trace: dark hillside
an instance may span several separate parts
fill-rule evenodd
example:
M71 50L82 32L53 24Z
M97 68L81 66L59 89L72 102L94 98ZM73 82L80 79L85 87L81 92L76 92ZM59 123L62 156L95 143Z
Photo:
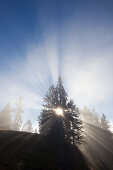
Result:
M2 169L5 170L9 169L13 170L26 170L24 169L31 170L33 169L44 170L88 170L82 155L79 150L75 147L73 148L72 146L65 144L56 143L45 137L43 137L37 134L28 133L24 132L10 131L0 131L0 170Z

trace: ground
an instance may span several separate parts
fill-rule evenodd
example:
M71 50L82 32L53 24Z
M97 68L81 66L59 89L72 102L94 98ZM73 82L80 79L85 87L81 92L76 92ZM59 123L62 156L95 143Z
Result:
M0 131L0 170L35 170L33 169L42 170L88 170L87 166L83 157L80 151L76 148L66 144L62 144L51 140L46 137L36 134L24 132L10 131Z

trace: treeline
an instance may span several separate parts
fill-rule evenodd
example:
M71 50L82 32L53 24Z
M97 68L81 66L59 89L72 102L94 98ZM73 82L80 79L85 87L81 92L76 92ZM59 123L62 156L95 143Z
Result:
M92 111L86 106L84 106L83 110L80 110L81 119L82 119L84 123L90 124L103 129L109 131L110 131L110 124L108 120L107 119L107 118L103 112L102 115L98 114L93 107Z
M0 130L7 130L24 131L33 133L38 133L38 129L36 127L34 130L32 124L30 120L27 120L23 125L22 115L24 111L23 108L24 107L22 103L22 99L20 97L17 102L15 104L15 108L12 109L10 105L10 103L6 104L4 108L0 111ZM110 131L110 124L106 117L104 113L101 115L96 112L94 108L93 107L92 112L87 106L83 106L85 107L81 110L80 111L80 118L83 122L85 124L90 124L103 129L109 131ZM85 129L85 126L84 127Z
M21 131L38 133L37 127L36 130L35 128L34 130L32 124L30 120L27 120L23 125L22 114L24 111L23 109L22 98L19 98L17 102L15 104L15 108L11 108L11 107L10 103L6 104L4 108L0 111L0 130L10 130Z
M84 106L83 110L80 110L81 116L82 121L83 119L83 124L84 128L83 131L84 141L80 147L80 148L82 152L85 156L90 164L95 168L93 169L104 170L109 170L113 169L112 161L113 157L113 135L110 130L110 127L109 122L103 112L102 115L98 114L94 108L91 112L90 109L86 106Z

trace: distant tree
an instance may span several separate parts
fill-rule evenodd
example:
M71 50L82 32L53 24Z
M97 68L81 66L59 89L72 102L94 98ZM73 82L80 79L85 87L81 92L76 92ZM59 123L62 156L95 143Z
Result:
M94 122L92 124L98 127L100 127L100 119L99 115L95 110L93 107L92 114L93 118L92 122Z
M33 132L32 124L30 120L29 120L25 122L22 128L22 131L29 132L33 133L31 132Z
M110 126L108 121L104 113L102 113L101 120L101 128L103 128L105 130L109 130Z
M82 115L82 118L83 122L88 123L92 123L93 116L92 115L92 114L87 106L84 106L83 110L80 111Z
M13 128L15 130L20 130L22 124L22 120L21 113L23 113L23 109L22 98L18 98L20 99L16 102L16 108L12 111L14 111L14 115Z
M34 133L38 133L37 127L36 129L35 127Z
M12 110L10 104L8 103L3 109L0 113L0 129L6 130L10 130L11 128L12 119L11 118L11 114Z
M86 123L91 124L95 126L100 127L100 119L99 114L95 111L94 107L92 111L91 112L87 106L84 106L83 110L80 111L81 115L81 117L84 123Z
M82 123L79 119L79 111L78 109L72 100L69 100L66 92L62 84L61 78L59 77L57 85L54 88L53 84L49 89L44 98L44 108L42 111L40 116L39 117L39 129L41 134L45 135L49 135L61 141L67 141L74 144L76 143L80 143L82 140ZM56 112L59 110L59 113ZM61 115L60 113L61 111Z

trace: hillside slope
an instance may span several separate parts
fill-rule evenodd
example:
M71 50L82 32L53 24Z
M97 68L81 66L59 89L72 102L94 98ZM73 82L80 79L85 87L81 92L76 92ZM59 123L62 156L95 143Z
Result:
M64 144L56 143L52 141L45 137L43 137L37 134L33 134L24 132L8 131L0 131L0 169L25 170L25 169L30 170L34 169L43 170L88 170L88 169L82 155L78 149L68 145Z

